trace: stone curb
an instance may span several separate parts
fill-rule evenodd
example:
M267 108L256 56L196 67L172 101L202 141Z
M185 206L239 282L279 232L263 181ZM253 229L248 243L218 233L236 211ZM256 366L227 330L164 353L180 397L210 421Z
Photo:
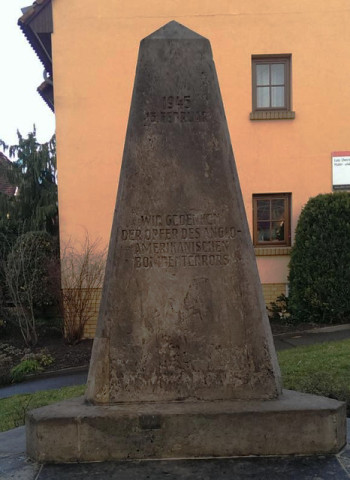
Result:
M87 371L89 367L89 365L82 365L84 366L71 367L63 368L65 369L55 370L46 371L36 374L26 375L23 380L24 382L44 378L49 378L53 377L60 376L70 375Z
M328 333L340 331L350 330L350 324L344 324L342 325L338 325L323 327L316 327L311 329L305 330L299 330L281 333L279 334L273 334L273 337L279 338L283 337L287 337L295 335L311 334L316 333Z

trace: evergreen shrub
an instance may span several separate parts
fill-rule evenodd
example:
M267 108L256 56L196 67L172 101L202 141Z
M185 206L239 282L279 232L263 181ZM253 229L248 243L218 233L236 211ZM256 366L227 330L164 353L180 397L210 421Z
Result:
M302 210L296 230L295 241L291 254L289 280L290 287L289 302L290 312L295 323L307 322L329 324L350 322L350 194L346 192L338 192L331 194L322 194L310 199Z

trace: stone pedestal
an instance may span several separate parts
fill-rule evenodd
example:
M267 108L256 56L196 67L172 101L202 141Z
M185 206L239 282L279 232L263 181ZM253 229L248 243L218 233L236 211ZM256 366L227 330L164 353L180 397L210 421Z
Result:
M97 330L93 348L85 401L77 400L39 409L29 414L27 423L28 453L34 459L45 462L96 461L135 458L159 458L330 453L338 450L345 444L345 406L336 401L290 392L282 393L279 369L261 288L230 140L209 41L175 22L171 22L141 42L120 178Z
M338 452L346 443L345 406L340 402L322 397L285 390L277 400L262 401L179 402L157 403L126 403L110 406L87 406L81 398L38 409L30 413L27 420L27 449L30 456L40 462L83 462L134 459L189 458L259 455L323 454Z

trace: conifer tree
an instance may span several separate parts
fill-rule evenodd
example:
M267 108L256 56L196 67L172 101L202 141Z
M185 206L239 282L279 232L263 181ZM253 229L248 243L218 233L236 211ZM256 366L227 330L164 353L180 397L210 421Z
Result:
M15 323L20 329L26 344L35 344L37 340L36 325L36 316L38 311L43 309L47 306L59 302L50 296L48 286L48 271L54 265L58 266L58 248L52 248L51 257L42 255L44 243L58 245L58 207L57 196L55 136L48 142L41 144L37 140L35 126L25 139L18 131L18 143L9 147L0 139L0 144L11 159L11 163L7 161L2 162L1 179L6 178L6 184L16 188L16 195L0 192L0 313L3 318L7 318L7 298L15 307ZM51 238L50 242L43 243L43 235ZM38 294L44 295L46 301L38 300ZM39 274L38 263L41 269Z
M0 143L5 150L9 149L9 157L14 159L10 170L8 174L12 184L17 186L17 196L10 198L1 197L0 206L1 217L0 222L0 231L14 231L17 235L29 231L45 231L56 236L58 232L58 209L56 175L56 148L54 135L49 142L41 144L37 141L35 126L32 130L25 139L18 131L18 144L8 147L2 140Z

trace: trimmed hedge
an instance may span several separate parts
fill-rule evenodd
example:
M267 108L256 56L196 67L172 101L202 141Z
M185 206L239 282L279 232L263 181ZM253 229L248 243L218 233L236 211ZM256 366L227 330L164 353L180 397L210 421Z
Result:
M296 230L295 241L291 254L289 280L290 285L289 308L294 322L312 322L326 324L350 322L350 193L344 192L329 194L322 194L310 199L305 206L301 213Z

